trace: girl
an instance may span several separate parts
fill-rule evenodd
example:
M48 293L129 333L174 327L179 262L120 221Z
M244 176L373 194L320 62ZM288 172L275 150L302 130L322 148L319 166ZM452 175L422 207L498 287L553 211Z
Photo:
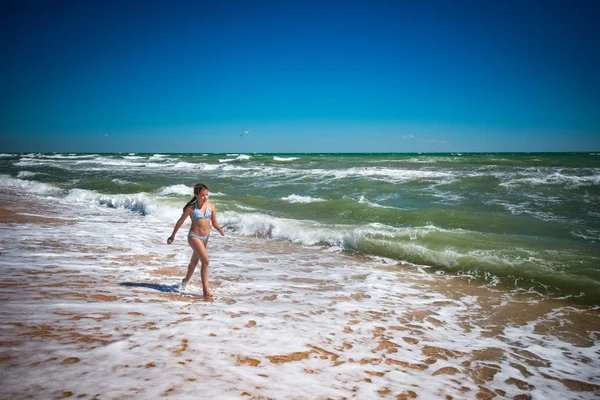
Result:
M193 251L186 276L182 281L181 287L184 289L189 282L199 261L201 262L201 275L204 298L208 300L212 299L212 294L209 290L208 281L208 274L209 260L206 249L209 237L211 224L224 237L224 232L217 222L215 205L208 202L208 189L206 185L198 183L194 187L194 198L185 205L183 214L176 223L171 236L167 240L168 245L174 241L175 235L187 217L190 216L192 225L188 234L188 243Z

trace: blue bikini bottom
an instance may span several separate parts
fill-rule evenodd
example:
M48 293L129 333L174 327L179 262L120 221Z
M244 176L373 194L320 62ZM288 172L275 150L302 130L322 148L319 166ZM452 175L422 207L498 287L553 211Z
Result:
M188 238L197 238L201 240L204 244L206 244L209 238L209 236L200 236L195 234L191 232L188 233Z

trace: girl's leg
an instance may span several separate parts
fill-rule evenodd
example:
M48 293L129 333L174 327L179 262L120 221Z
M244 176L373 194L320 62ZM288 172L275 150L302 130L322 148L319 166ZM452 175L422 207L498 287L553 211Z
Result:
M209 257L208 257L204 243L200 239L191 237L193 238L188 238L188 243L192 248L194 252L194 256L201 262L201 275L204 297L208 298L212 297L212 293L209 291L208 280ZM188 269L188 276L186 276L186 279L191 279L191 275L195 269L195 265L191 272Z
M186 284L190 282L193 274L198 263L200 259L196 253L197 252L193 251L188 267L187 273L185 278L184 278L182 283L185 285Z

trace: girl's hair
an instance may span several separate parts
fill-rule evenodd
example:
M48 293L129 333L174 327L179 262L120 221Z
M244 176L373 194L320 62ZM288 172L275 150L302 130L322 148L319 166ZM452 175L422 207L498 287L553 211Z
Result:
M199 183L194 186L194 193L195 195L201 192L206 189L207 191L208 189L209 188L205 185L201 183ZM189 206L193 204L197 201L196 197L194 196L183 208L184 211Z

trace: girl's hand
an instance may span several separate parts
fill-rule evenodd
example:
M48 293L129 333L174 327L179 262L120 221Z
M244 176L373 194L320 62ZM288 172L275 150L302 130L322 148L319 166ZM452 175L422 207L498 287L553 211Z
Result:
M167 240L167 244L171 245L170 244L174 241L174 236L170 236Z

